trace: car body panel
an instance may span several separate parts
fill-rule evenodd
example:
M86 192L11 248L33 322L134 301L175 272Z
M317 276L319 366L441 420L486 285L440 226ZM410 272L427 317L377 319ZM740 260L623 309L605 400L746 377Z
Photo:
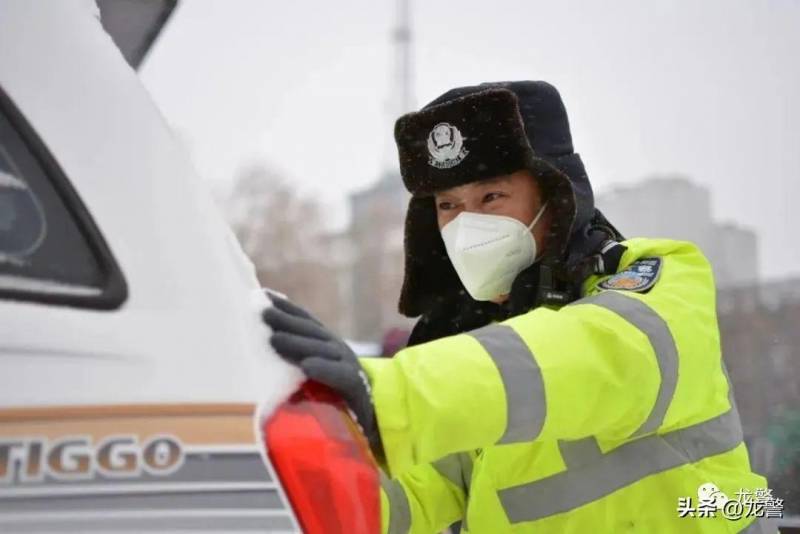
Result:
M0 3L0 89L37 137L38 145L29 150L44 151L70 183L121 271L128 293L114 310L0 298L0 532L98 531L299 531L298 524L270 466L261 432L262 422L300 385L303 375L272 352L260 313L269 304L254 271L180 145L135 74L101 26L93 1L37 2L6 0ZM47 291L47 285L19 278L19 286Z
M255 312L269 303L260 291L251 262L245 257L188 159L133 71L82 0L46 3L11 0L0 3L0 85L35 130L77 191L120 266L130 293L121 308L110 313L5 300L0 307L0 406L69 403L197 401L202 402L263 401L274 405L296 388L302 376L268 349L267 333Z
M0 410L0 532L71 531L130 531L145 532L187 529L194 531L297 531L297 527L290 506L265 456L265 450L257 424L255 404L186 404L91 406Z

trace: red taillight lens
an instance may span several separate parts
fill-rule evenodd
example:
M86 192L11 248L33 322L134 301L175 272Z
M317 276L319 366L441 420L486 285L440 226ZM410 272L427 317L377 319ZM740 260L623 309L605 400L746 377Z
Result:
M380 532L379 473L365 438L348 414L342 400L329 388L313 382L307 382L266 421L263 429L269 456L305 533L310 534L371 534Z

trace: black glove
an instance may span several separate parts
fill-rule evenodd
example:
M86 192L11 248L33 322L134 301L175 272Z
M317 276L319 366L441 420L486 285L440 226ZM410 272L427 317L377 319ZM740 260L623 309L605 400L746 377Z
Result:
M355 416L376 455L381 455L382 451L375 415L370 385L366 374L360 365L355 354L345 342L325 328L322 324L307 312L294 304L274 294L269 293L274 305L263 312L263 320L273 331L270 341L275 350L286 360L300 367L309 378L329 386L342 396Z

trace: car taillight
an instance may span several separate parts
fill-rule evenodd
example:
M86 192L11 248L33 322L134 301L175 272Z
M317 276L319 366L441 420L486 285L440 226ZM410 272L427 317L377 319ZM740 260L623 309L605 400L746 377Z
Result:
M266 421L263 428L268 454L305 533L310 534L371 534L380 532L380 505L378 468L363 435L348 414L343 401L329 388L314 382L307 382Z

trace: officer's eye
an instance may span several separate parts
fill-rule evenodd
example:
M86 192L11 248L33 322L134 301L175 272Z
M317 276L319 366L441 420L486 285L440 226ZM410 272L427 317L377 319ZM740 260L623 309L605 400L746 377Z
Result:
M506 196L502 193L498 192L490 192L492 193L488 193L484 196L483 201L485 203L491 202L495 200L504 196Z
M437 204L438 209L441 211L445 211L453 209L456 206L451 202L446 201L442 201Z

